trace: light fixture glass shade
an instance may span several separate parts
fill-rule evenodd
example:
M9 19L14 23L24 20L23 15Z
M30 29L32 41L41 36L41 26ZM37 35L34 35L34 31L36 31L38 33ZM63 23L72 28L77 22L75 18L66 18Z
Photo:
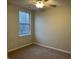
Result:
M37 8L43 8L44 4L42 1L37 1L36 4L35 4Z

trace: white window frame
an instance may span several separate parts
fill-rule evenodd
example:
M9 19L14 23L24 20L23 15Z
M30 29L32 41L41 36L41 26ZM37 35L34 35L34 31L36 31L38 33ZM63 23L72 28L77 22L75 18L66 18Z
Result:
M25 10L19 10L19 13L21 11L21 12L26 12L26 13L29 13L29 15L30 17L29 18L30 18L29 20L30 20L30 30L28 34L23 34L21 35L19 34L19 36L28 36L31 35L31 12L30 11L25 11ZM18 25L18 26L20 26ZM19 19L18 19L19 20ZM19 30L19 29L18 29ZM19 32L19 31L18 32Z

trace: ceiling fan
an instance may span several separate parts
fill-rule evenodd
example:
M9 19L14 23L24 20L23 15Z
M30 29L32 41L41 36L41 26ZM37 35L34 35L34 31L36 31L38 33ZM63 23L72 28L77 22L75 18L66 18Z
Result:
M54 0L32 0L32 4L36 6L37 8L41 8L50 7L56 7L57 6L57 2Z

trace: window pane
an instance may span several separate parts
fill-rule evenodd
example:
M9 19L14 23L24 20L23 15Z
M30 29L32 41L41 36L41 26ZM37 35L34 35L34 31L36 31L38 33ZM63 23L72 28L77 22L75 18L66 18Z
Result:
M19 35L28 35L30 31L30 18L29 13L25 12L19 12Z
M19 26L20 30L20 34L19 32L20 35L24 34L28 34L30 30L30 25L28 24L21 23L19 24L20 28Z
M21 12L20 10L19 15L19 22L22 23L29 23L30 22L29 17L29 13L25 12Z

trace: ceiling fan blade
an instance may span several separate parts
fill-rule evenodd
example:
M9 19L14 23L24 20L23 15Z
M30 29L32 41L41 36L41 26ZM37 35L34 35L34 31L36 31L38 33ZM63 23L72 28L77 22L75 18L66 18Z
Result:
M46 2L49 0L44 0Z
M49 5L52 7L56 7L56 5Z
M55 7L60 6L60 3L55 0L47 0L49 1L45 2L45 7Z

